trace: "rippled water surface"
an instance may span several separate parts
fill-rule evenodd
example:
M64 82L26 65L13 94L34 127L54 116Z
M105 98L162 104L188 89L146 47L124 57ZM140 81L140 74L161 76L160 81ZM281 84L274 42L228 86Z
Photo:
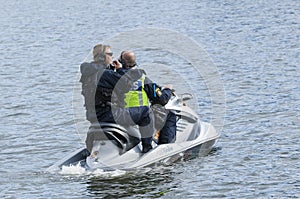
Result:
M169 1L160 2L148 1L133 3L126 0L121 2L107 1L13 1L1 2L0 73L1 100L0 105L0 198L110 198L125 197L150 198L154 197L173 198L300 198L300 137L300 74L299 70L300 44L300 2L291 0L259 1ZM82 137L77 134L72 105L74 84L78 79L79 66L95 44L122 32L145 27L169 29L187 36L202 45L218 68L226 93L226 112L223 130L216 150L207 156L175 164L166 168L125 173L95 174L66 174L45 172L46 168L73 150L83 146ZM199 113L204 121L210 121L210 94L201 78L196 78L188 69L181 74L190 80L200 107ZM154 78L172 83L181 91L185 91L186 85L170 75L161 71L154 70L151 74ZM159 63L171 65L175 68L188 67L188 63L153 51ZM140 51L140 60L150 61L145 56L152 53L152 51Z

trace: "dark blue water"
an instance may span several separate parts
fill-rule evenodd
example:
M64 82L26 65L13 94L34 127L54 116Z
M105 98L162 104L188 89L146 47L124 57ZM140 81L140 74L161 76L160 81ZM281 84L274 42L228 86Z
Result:
M300 146L300 74L299 70L300 42L299 2L290 0L280 1L190 1L140 2L124 1L120 2L106 1L26 1L2 1L0 15L1 28L0 47L0 86L1 90L0 113L0 198L108 198L125 197L150 198L155 197L174 198L300 198ZM187 162L181 162L166 168L146 172L137 172L105 176L93 175L52 174L44 171L52 164L73 150L83 146L82 138L74 120L73 93L74 85L78 79L79 66L96 43L107 40L123 32L129 31L139 28L158 28L176 31L200 44L218 68L226 94L226 112L220 140L217 144L218 150L204 157L200 157ZM199 113L204 121L210 121L212 115L209 93L202 78L197 78L188 70L183 76L190 78L192 87L199 90L196 94L200 108ZM162 53L155 57L159 60L165 57L168 65L188 67L187 63ZM184 90L184 82L177 85L176 78L166 75L163 79L175 85L179 91ZM158 51L141 51L141 60L148 60L144 56ZM161 76L158 71L153 71L152 76ZM181 48L183 53L189 48ZM162 59L160 63L166 64Z

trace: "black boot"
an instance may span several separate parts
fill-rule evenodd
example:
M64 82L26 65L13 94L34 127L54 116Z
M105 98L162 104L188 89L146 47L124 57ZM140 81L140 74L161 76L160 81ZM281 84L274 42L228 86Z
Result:
M143 146L142 153L146 153L152 149L152 145L147 144L143 144Z
M148 137L150 138L144 138L140 139L142 140L142 144L143 150L142 148L142 153L146 153L152 149L152 144L151 146L152 141L152 137Z

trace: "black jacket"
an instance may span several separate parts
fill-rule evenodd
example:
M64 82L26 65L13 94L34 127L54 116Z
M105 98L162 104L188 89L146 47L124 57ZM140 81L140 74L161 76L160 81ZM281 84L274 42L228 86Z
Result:
M96 108L98 105L103 108L103 104L108 104L107 102L115 104L121 107L125 106L124 101L125 97L125 93L129 91L132 86L133 82L134 82L139 79L140 75L140 71L134 71L130 73L126 73L127 71L123 69L117 69L117 71L116 72L110 69L105 69L107 70L104 70L98 82L96 92L95 98L95 102Z
M152 105L157 104L159 104L163 106L168 103L169 100L173 94L171 89L167 88L162 89L162 87L153 82L153 81L146 76L145 80L144 89ZM130 76L132 80L137 80L142 77L143 74L147 75L143 69L135 68L130 68L128 69L121 69L122 73L126 73L126 75Z
M93 62L91 63L86 63L86 62L81 64L80 68L81 76L80 81L82 84L82 94L84 97L85 102L84 105L86 108L86 118L91 122L92 122L96 121L95 104L95 96L97 84L100 77L106 67L105 65Z

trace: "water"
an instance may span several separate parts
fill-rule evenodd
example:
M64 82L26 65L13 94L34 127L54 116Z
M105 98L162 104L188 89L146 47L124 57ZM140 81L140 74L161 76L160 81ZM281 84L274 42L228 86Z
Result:
M1 96L0 129L0 194L1 198L87 198L108 197L149 198L153 197L172 198L300 198L299 154L300 90L299 56L300 52L300 28L299 21L300 5L298 1L287 0L283 1L199 1L139 2L134 4L130 1L115 2L57 1L38 1L1 1L0 80ZM219 149L207 156L176 164L166 168L128 173L106 174L53 174L45 172L46 168L74 149L83 146L82 137L78 135L74 120L72 103L73 87L78 75L78 66L85 58L94 44L116 35L121 32L144 27L164 28L177 31L192 38L196 42L201 43L217 66L223 82L226 93L226 114L221 138L217 145ZM202 81L191 77L196 88L199 84L202 92L197 93L203 120L209 121L211 113L209 95ZM193 75L187 71L186 76Z

